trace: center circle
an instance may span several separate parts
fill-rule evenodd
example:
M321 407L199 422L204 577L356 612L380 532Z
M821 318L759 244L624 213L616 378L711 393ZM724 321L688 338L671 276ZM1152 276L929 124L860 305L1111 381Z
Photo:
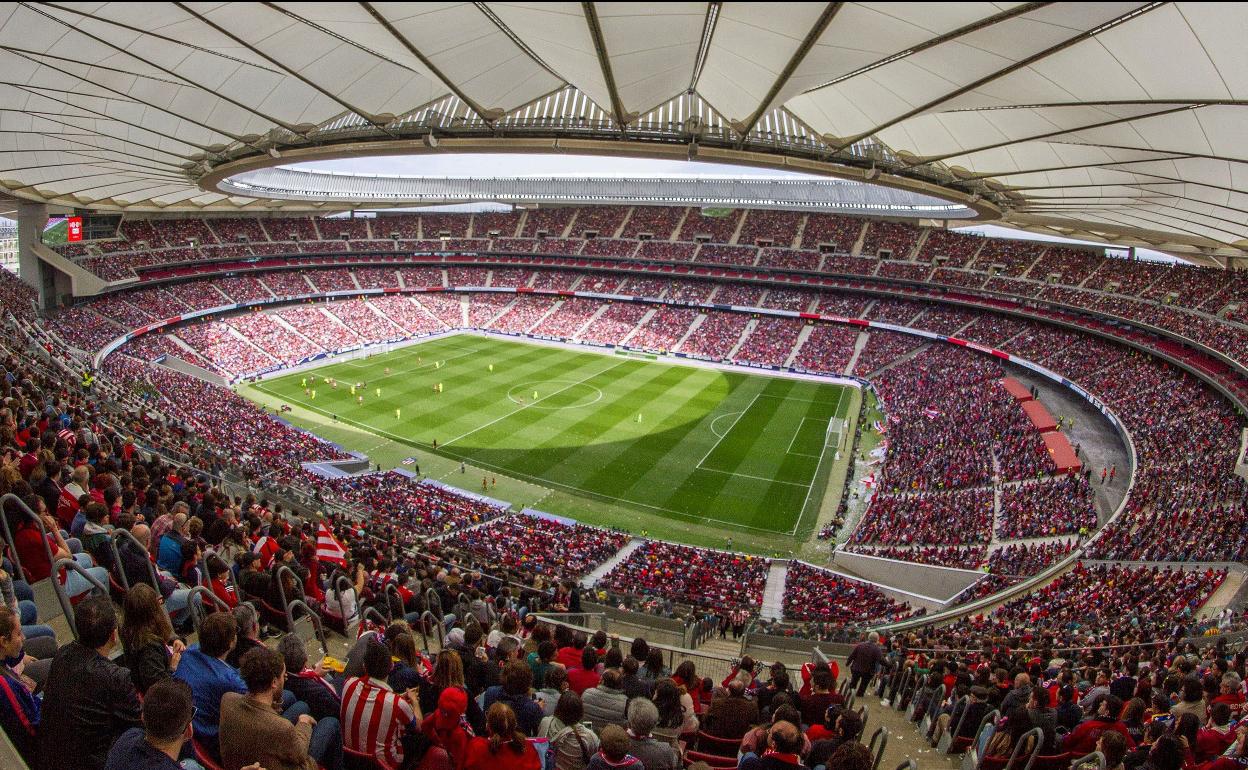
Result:
M568 380L538 380L513 386L507 393L508 399L521 406L534 409L554 410L582 408L598 402L603 396L602 391L597 387L576 381ZM576 396L576 402L556 405L549 402L549 397L556 394L563 400L563 396ZM534 391L539 395L536 401L532 398Z

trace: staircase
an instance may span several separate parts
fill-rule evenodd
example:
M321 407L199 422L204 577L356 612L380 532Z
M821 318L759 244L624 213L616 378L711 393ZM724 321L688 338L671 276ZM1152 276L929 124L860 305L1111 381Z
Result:
M857 361L866 345L870 335L866 332L860 332L856 338L854 350L842 374L849 375L853 374Z
M628 558L631 554L646 542L640 538L633 538L617 553L590 573L581 579L581 585L585 588L590 588L613 569Z
M783 599L787 574L789 565L789 560L772 560L768 575L760 614L763 619L772 620L780 620L783 615Z

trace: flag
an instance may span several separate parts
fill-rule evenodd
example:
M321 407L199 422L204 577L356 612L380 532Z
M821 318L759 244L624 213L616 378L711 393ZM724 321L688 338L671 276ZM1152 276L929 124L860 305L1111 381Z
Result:
M862 479L862 485L869 489L876 489L877 484L874 472L866 477Z
M416 463L416 457L406 457L401 462L402 465L412 465Z
M335 563L342 567L346 567L346 549L334 536L329 528L324 522L319 522L317 533L317 560Z
M930 419L935 419L941 415L941 412L936 409L932 407L928 407L923 410L925 416Z

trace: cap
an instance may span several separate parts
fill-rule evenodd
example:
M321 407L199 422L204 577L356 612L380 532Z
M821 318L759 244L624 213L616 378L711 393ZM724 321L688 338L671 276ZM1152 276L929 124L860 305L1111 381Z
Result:
M439 726L446 728L453 726L466 711L468 702L467 692L459 687L451 686L443 690L439 697L436 715Z

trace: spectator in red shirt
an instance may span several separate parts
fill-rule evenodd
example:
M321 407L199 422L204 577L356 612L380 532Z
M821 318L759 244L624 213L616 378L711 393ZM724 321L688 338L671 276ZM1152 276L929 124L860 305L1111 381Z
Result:
M433 749L439 749L447 753L456 770L462 770L468 755L468 745L472 737L464 717L468 704L468 697L466 691L459 687L448 687L443 689L438 699L437 708L423 720L420 727L421 731L433 744Z
M1235 728L1230 725L1231 709L1226 703L1214 702L1210 707L1210 715L1206 724L1198 732L1193 752L1198 763L1203 763L1221 756L1234 741L1236 737Z
M582 650L579 667L569 668L567 676L568 676L569 689L575 692L582 696L585 690L598 686L601 678L596 669L598 662L598 657L592 648L587 647Z
M466 760L463 764L463 770L541 770L541 761L534 746L527 741L523 733L519 732L515 713L504 703L494 703L486 714L488 738L476 737L468 744Z
M1110 730L1123 734L1129 748L1133 748L1135 744L1125 724L1118 719L1123 703L1114 695L1102 695L1092 706L1092 716L1079 724L1062 742L1061 750L1079 756L1087 754L1095 750L1097 740L1102 733Z

